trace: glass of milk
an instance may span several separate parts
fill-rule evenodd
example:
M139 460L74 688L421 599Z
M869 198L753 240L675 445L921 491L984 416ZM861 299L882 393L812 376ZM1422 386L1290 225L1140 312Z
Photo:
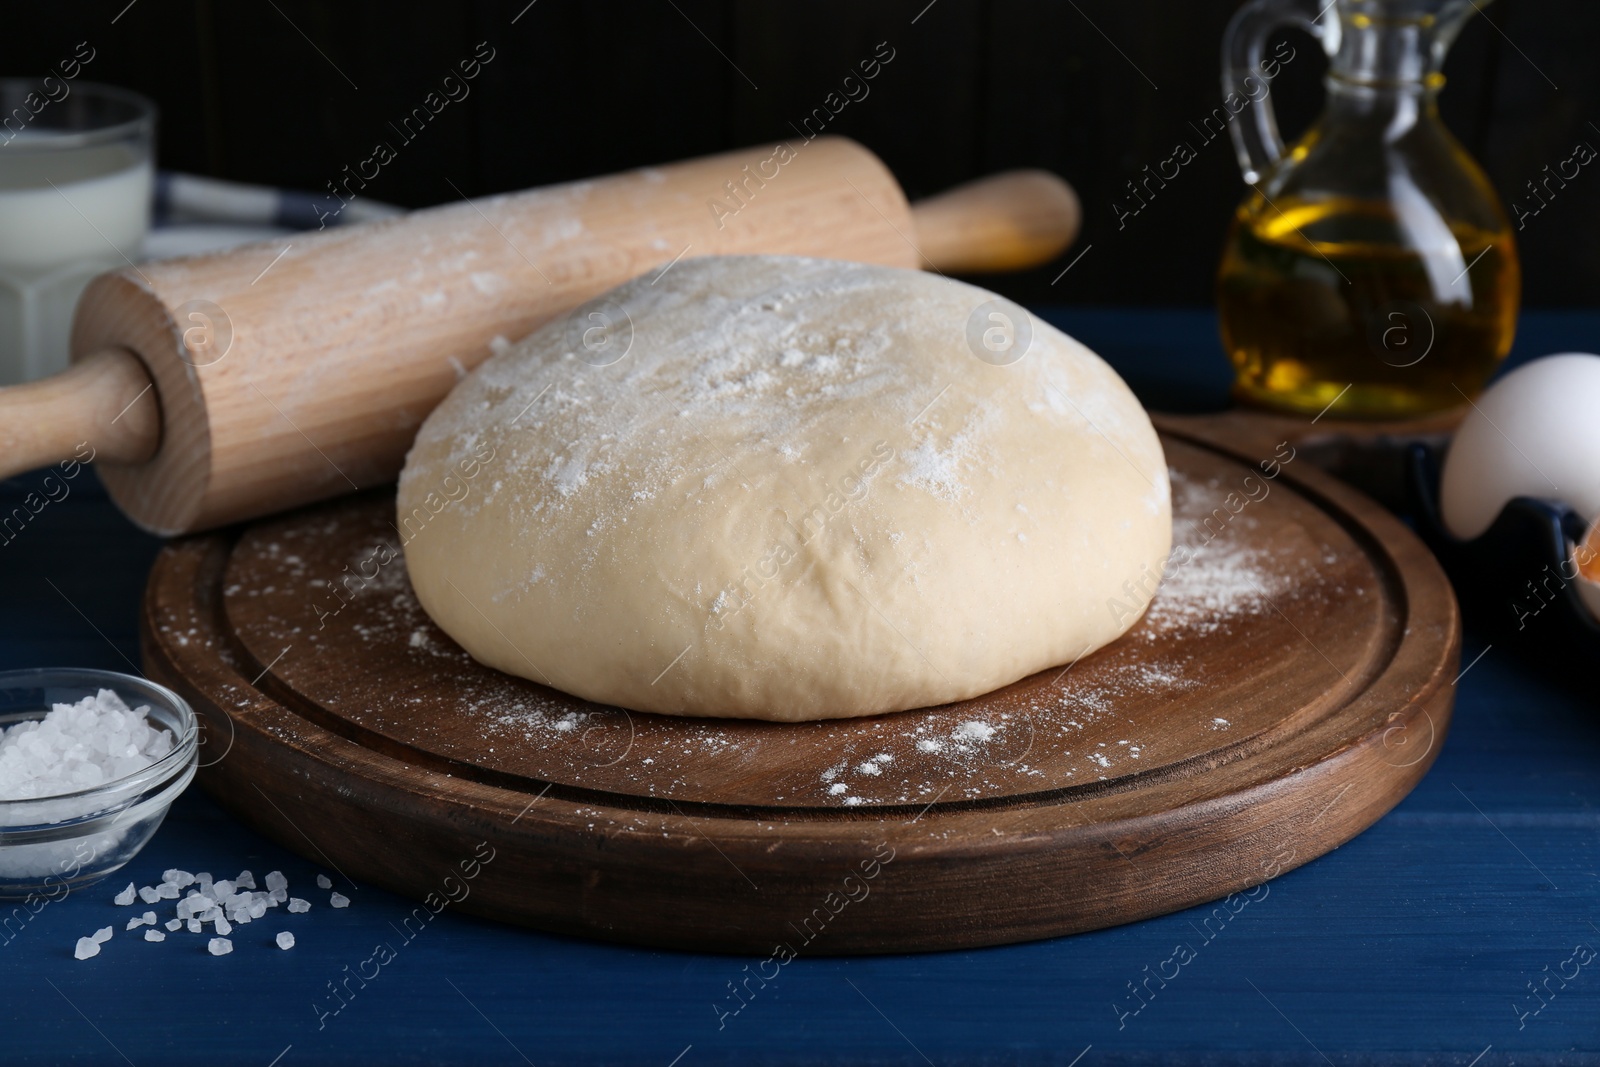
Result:
M70 327L75 306L88 281L98 273L131 264L150 225L156 108L139 94L105 85L50 78L46 79L0 79L0 386L41 378L67 368Z

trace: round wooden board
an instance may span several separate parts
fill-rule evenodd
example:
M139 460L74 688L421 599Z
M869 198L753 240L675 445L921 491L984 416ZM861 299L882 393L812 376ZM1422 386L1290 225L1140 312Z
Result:
M1172 570L1142 621L1111 647L970 702L885 716L799 725L657 716L594 705L478 665L431 623L412 595L402 559L377 568L379 546L396 546L391 493L368 493L232 532L172 543L152 571L142 620L147 671L191 699L207 728L201 780L222 803L269 836L344 875L429 901L545 929L662 946L768 954L914 951L1005 943L1104 927L1220 898L1311 860L1362 831L1402 798L1433 762L1448 722L1460 641L1457 607L1445 577L1420 542L1385 511L1302 462L1289 462L1275 478L1196 441L1167 434L1177 539L1193 556ZM1130 582L1129 606L1145 596Z

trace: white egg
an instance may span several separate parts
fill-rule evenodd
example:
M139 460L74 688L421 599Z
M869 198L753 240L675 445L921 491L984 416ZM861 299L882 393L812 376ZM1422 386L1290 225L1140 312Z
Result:
M1457 537L1471 539L1485 532L1511 498L1525 496L1561 501L1591 522L1600 516L1600 355L1567 352L1538 359L1506 375L1477 400L1464 419L1447 454L1441 481L1440 505L1445 526Z

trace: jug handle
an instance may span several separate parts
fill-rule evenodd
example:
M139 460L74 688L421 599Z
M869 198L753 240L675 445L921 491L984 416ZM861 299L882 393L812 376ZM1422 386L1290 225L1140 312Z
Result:
M1299 28L1317 39L1330 56L1338 51L1340 26L1336 0L1251 0L1233 15L1224 34L1222 52L1222 89L1226 108L1233 110L1230 98L1245 101L1237 121L1229 123L1244 180L1254 186L1283 156L1284 149L1267 88L1273 76L1264 73L1268 68L1263 59L1264 48L1272 33L1283 28Z

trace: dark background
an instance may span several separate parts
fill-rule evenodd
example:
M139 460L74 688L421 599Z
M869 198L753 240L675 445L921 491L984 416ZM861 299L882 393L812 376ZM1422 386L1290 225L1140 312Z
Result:
M1078 246L1051 267L988 284L1030 303L1209 304L1212 275L1229 215L1245 191L1228 140L1216 140L1120 232L1112 203L1143 166L1161 161L1218 102L1219 41L1236 0L934 0L628 0L432 0L134 0L9 4L0 43L0 73L43 74L85 40L99 53L80 77L126 85L154 98L162 110L159 165L223 178L317 190L395 135L389 129L483 40L497 51L463 103L449 105L367 188L367 195L414 208L456 198L449 182L476 196L781 139L883 40L897 51L864 100L846 107L829 129L864 141L888 163L913 198L995 169L1038 165L1067 176L1082 196L1087 224ZM1600 5L1591 0L1501 0L1473 19L1450 57L1441 110L1507 201L1584 139L1600 147ZM1600 175L1584 172L1520 233L1528 306L1600 303ZM1300 130L1317 112L1325 62L1310 38L1295 38L1299 54L1272 90L1286 131ZM1050 283L1086 244L1094 247L1058 285Z

